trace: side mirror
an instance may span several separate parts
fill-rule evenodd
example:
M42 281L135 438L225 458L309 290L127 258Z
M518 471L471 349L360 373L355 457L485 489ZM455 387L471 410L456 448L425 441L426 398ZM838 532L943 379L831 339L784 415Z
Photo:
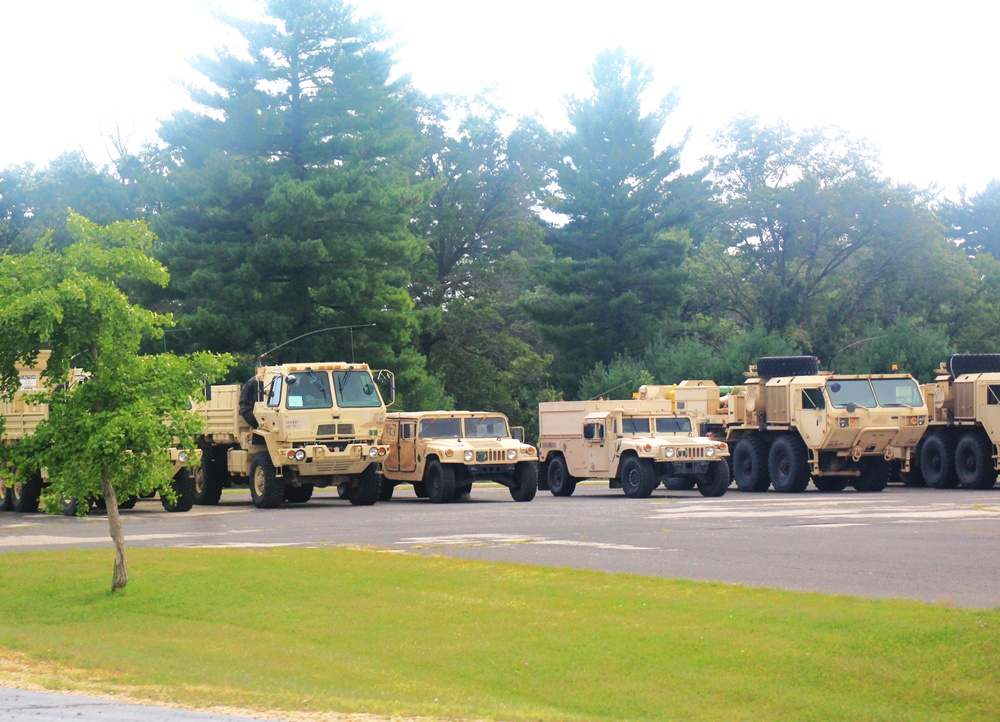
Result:
M206 381L204 389L204 396L206 401L212 401L212 387L210 382Z
M524 443L524 427L519 426L515 426L510 428L512 438L516 440L521 443Z
M386 369L382 369L377 372L375 379L380 388L385 388L388 392L388 401L385 398L387 394L383 393L383 399L387 407L392 405L395 401L396 396L395 391L395 381L394 374Z

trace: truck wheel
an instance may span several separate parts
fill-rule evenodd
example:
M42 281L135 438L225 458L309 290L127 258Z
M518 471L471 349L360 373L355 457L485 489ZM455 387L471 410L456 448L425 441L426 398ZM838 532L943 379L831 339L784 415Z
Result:
M548 461L547 480L550 492L555 496L571 496L576 489L577 479L569 474L565 459L561 456L557 456Z
M707 473L703 476L699 477L697 481L697 487L702 496L707 497L719 497L724 495L730 485L731 481L728 464L722 460L709 462Z
M267 452L259 452L254 456L251 466L250 490L253 503L258 508L277 508L284 499L284 481L276 477L276 471Z
M13 511L13 506L11 494L11 489L6 479L4 476L0 476L0 511Z
M809 376L818 374L819 368L819 359L814 356L789 356L785 357L760 357L757 361L757 373L760 378L770 378L790 376Z
M855 489L859 492L881 492L886 488L891 470L889 461L881 457L863 457L859 462L860 476L856 477L853 483Z
M425 499L429 497L428 496L427 486L425 482L414 482L412 486L413 486L414 493L417 498Z
M472 484L468 484L460 487L456 487L453 498L454 501L469 501L471 498Z
M217 455L219 451L214 449L204 449L201 464L193 471L194 483L194 504L203 505L217 505L222 495L226 467L224 458L220 461ZM220 451L225 453L225 448Z
M139 498L137 495L128 495L122 502L118 504L118 509L126 509L126 510L134 508Z
M16 482L10 486L11 503L13 511L21 513L34 513L38 511L42 482L41 476L37 474L25 482Z
M977 430L964 434L959 440L955 449L955 471L959 486L964 489L989 489L995 485L997 478L997 472L994 467L992 456L992 445L989 439L981 432Z
M958 485L958 479L955 473L954 463L955 451L955 441L952 436L942 433L936 433L925 438L922 442L923 446L920 456L920 464L924 480L927 486L938 489L953 488Z
M536 495L538 484L538 468L536 462L519 462L515 467L513 483L509 488L512 499L517 502L527 502L532 500Z
M808 486L809 478L808 449L800 438L791 434L786 434L778 437L771 446L768 456L768 467L771 483L776 491L783 493L800 493Z
M175 501L171 502L161 494L160 498L163 508L168 512L185 512L190 510L194 504L195 492L195 474L189 469L183 468L176 473L172 481L172 487L176 497Z
M813 483L820 492L839 492L844 490L850 482L850 477L840 476L825 476L813 478Z
M768 473L768 444L765 438L755 434L739 439L734 448L732 457L733 474L738 490L746 492L766 492L770 484Z
M449 502L453 500L455 489L455 480L454 471L449 465L443 465L436 459L428 463L425 473L425 481L429 500L436 504Z
M380 502L387 502L391 500L394 490L394 485L392 481L386 479L384 475L380 475L380 488L378 500Z
M653 463L647 459L640 459L635 456L629 456L621 462L620 477L622 489L628 498L649 498L657 482Z
M314 488L314 484L303 484L299 486L286 485L284 497L286 502L293 503L305 503L309 501L313 494Z
M73 517L78 515L78 510L80 505L78 497L66 497L62 499L61 511L62 515L69 517Z
M377 472L375 465L369 464L358 477L358 483L349 489L349 494L348 498L351 504L357 506L367 506L374 505L378 500L380 492L380 483L381 477Z

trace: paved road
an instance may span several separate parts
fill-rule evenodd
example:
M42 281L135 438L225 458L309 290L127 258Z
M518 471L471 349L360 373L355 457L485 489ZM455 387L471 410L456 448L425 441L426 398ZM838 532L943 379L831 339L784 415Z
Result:
M198 507L185 514L166 514L157 500L144 500L123 515L127 539L131 546L180 547L223 547L375 545L415 553L582 568L873 597L901 597L975 608L1000 607L1000 488L988 491L936 490L892 487L879 494L805 492L797 495L728 493L719 499L705 499L696 493L659 490L648 500L631 500L601 484L581 484L572 498L556 498L542 491L532 503L514 503L505 488L489 485L475 488L470 502L435 506L399 488L392 502L354 508L333 493L319 492L310 503L273 510L255 510L245 489L226 493L217 507ZM88 519L0 513L0 552L109 545L105 517L96 515Z
M67 720L90 720L104 722L252 722L254 718L183 711L167 708L113 702L105 699L64 694L46 693L0 688L0 722L47 722Z

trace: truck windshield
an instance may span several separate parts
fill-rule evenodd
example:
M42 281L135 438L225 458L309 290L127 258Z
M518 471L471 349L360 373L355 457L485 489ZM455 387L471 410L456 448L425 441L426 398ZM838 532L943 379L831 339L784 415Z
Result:
M334 385L338 405L342 408L375 407L382 407L382 402L369 371L362 369L350 369L343 371L334 371Z
M467 438L483 438L487 437L496 438L509 438L506 421L501 416L475 416L464 419L464 436Z
M657 433L690 433L692 429L691 420L686 417L681 418L675 417L673 418L658 418L655 420L656 426Z
M650 420L647 418L623 417L622 422L623 433L644 434L650 434Z
M859 407L874 408L877 404L869 379L829 379L826 384L826 388L832 406L836 408L844 408L849 403Z
M921 406L923 402L922 395L918 386L914 380L909 378L884 378L882 379L872 379L872 385L879 403L882 407L904 406L908 407Z
M325 372L313 371L290 374L287 380L286 408L291 409L315 409L332 408L333 404L329 383L329 375Z
M461 418L434 418L420 420L419 436L422 438L460 438L462 430Z

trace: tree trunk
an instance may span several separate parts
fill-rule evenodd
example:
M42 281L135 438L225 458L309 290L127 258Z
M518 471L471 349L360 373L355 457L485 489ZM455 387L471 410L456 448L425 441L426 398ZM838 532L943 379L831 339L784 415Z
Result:
M128 581L128 575L125 552L125 545L121 517L119 513L115 491L108 478L107 470L103 470L101 478L102 494L105 500L109 524L109 530L116 552L111 593L125 587Z

